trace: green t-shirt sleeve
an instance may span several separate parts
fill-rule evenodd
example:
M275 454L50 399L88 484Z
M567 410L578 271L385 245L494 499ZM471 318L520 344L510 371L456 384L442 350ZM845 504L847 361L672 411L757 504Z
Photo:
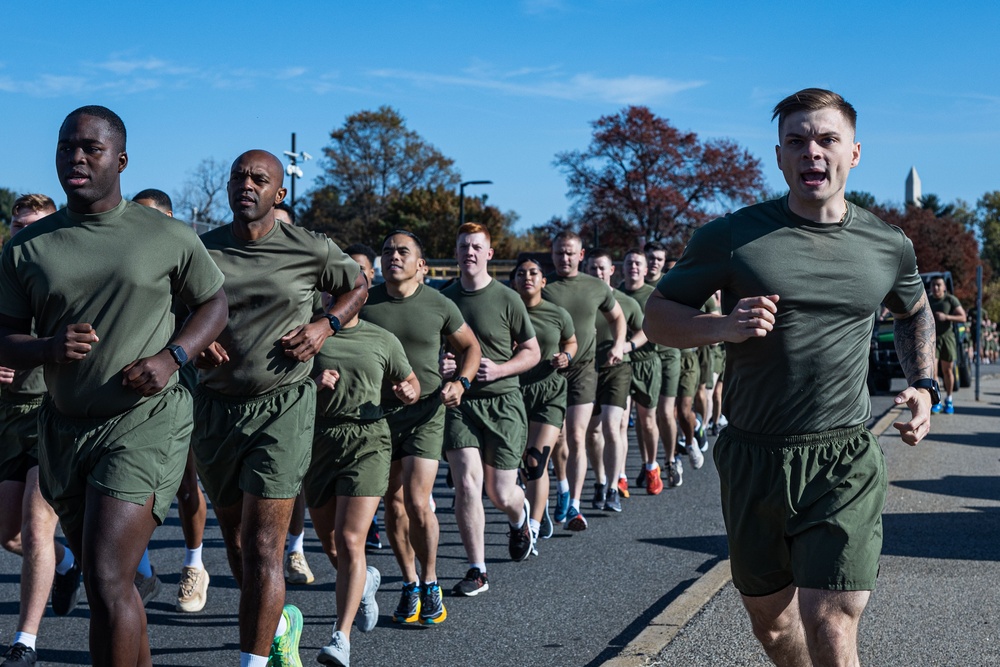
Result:
M604 294L604 298L599 306L599 310L603 312L609 312L613 310L616 303L613 291L610 286L602 283Z
M9 317L20 320L31 320L32 316L29 298L18 277L15 269L13 252L14 244L8 241L3 249L0 259L0 313Z
M172 292L186 305L193 308L203 304L223 287L226 278L209 254L206 248L194 231L183 226L181 234L186 241L185 250L181 255L175 271L171 277L172 283Z
M560 328L560 333L561 341L565 341L568 340L575 335L575 326L569 312L562 308L559 308Z
M643 324L643 312L639 304L635 300L628 297L634 304L629 304L629 311L627 315L626 323L628 331L635 332L641 329Z
M527 310L520 298L515 295L513 299L508 299L509 325L511 333L515 342L521 344L531 339L536 337L536 333L528 315Z
M657 285L657 289L666 299L699 309L717 289L723 288L729 268L731 258L729 220L721 217L696 230L677 264L662 277Z
M445 298L442 301L444 305L444 324L442 332L444 336L450 336L456 333L465 323L464 318L456 303L450 299Z
M393 383L399 382L407 378L413 371L404 351L403 347L398 338L390 333L387 333L387 358L386 379Z
M883 302L890 312L897 314L909 313L925 293L924 285L917 269L917 265L912 243L898 228L893 228L899 233L903 240L900 259L893 288L886 296Z
M327 247L326 258L319 281L316 286L318 290L335 294L341 294L351 290L360 272L360 267L357 262L343 252L338 245L329 238L324 236Z

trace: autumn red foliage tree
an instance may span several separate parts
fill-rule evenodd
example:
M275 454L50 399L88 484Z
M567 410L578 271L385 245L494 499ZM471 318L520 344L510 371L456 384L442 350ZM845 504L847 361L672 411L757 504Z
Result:
M756 202L765 186L758 159L729 139L701 141L695 133L679 130L644 106L629 106L615 114L602 117L593 123L593 136L587 150L558 153L554 163L566 175L570 196L574 201L573 213L584 239L590 239L596 226L601 242L604 247L627 247L649 240L658 240L682 248L694 230L709 220L734 208Z
M873 212L888 223L900 227L912 241L920 272L951 271L956 295L968 308L974 302L976 290L976 267L981 264L980 251L974 232L949 214L937 217L934 210L908 205L905 209L874 207ZM990 270L987 264L984 268L988 280Z

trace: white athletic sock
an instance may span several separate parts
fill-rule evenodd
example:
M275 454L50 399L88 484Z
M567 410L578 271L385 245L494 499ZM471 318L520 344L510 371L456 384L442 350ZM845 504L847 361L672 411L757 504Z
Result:
M578 499L571 499L570 502L571 507L575 508L578 512L579 511L580 505L580 500Z
M73 566L75 562L75 559L73 554L69 547L64 547L64 555L61 561L56 566L56 572L61 575L65 575Z
M654 462L655 463L648 463L644 464L644 469L648 471L652 471L656 469L658 466L658 464Z
M200 545L193 549L186 549L183 567L192 567L200 569L204 569L202 558L202 551L203 545Z
M540 522L533 519L529 519L529 527L532 532L536 534L540 531Z
M561 480L557 480L557 489L559 493L565 493L569 491L569 487L568 480L565 479Z
M240 667L267 667L269 656L260 656L242 652L240 654Z
M304 532L298 535L288 534L288 546L285 553L297 552L302 553L304 552Z
M36 635L23 632L16 632L12 644L20 643L32 649L36 649L36 641L37 637Z
M469 568L477 568L482 572L486 572L486 564L484 563L469 563Z
M597 478L597 482L603 486L606 485L607 481L607 477L602 475L601 477Z
M277 628L275 632L274 637L278 637L284 634L287 630L287 623L283 612L279 618L279 622Z

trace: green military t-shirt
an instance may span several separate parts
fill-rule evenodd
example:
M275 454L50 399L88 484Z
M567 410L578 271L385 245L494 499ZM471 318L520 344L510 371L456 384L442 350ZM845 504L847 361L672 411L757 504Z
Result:
M637 301L618 289L613 289L614 298L620 306L625 317L627 332L635 332L642 328L643 318L643 313L642 309ZM596 361L598 368L607 365L608 355L614 345L614 335L609 322L603 317L595 318L596 331ZM630 354L626 352L622 361L630 361ZM631 347L626 345L627 350Z
M230 361L214 369L201 371L201 382L207 387L224 395L246 397L262 395L277 388L290 385L307 377L312 364L299 362L285 354L280 338L296 327L312 321L316 290L336 293L352 288L360 270L360 266L327 237L292 225L277 223L264 237L251 241L240 239L233 232L230 224L206 232L201 237L210 255L225 275L225 289L229 302L229 320L218 341L228 353Z
M0 271L0 313L19 320L33 320L38 337L52 337L68 324L90 323L100 339L82 361L44 365L45 383L59 411L72 418L104 418L118 415L147 400L123 385L122 369L132 362L156 354L168 344L175 328L171 296L178 295L189 307L203 304L223 286L223 278L191 228L150 208L124 200L110 211L89 215L74 213L64 208L21 231L4 246ZM176 373L166 386L176 384Z
M464 290L459 280L441 292L454 302L480 343L483 358L487 358L497 364L502 364L513 356L515 344L521 344L535 337L536 333L523 303L516 292L495 280L491 280L487 286L475 291ZM472 386L465 396L472 398L502 395L519 389L519 381L516 375L488 382L481 382L472 378Z
M928 302L933 313L942 312L948 315L955 313L958 308L961 308L961 303L953 294L947 293L940 299L935 299L928 293ZM938 321L935 316L936 337L940 338L944 336L949 336L954 337L954 333L952 325L953 321Z
M635 290L629 290L622 286L620 291L637 301L640 306L644 321L646 304L655 287L647 283L644 283ZM640 361L649 359L660 354L662 346L657 345L647 340L647 343L633 351L630 356L630 361Z
M574 357L573 364L594 362L596 348L596 322L598 317L607 320L603 316L599 316L598 311L609 312L614 308L615 300L610 287L596 277L580 273L572 277L561 277L553 273L546 276L547 284L543 291L543 298L556 304L568 311L573 319L578 343L578 355Z
M391 385L408 377L412 370L400 342L393 334L374 324L361 320L356 326L342 329L336 336L327 339L314 360L313 376L326 369L337 370L340 376L334 390L322 389L317 393L316 413L321 416L366 421L378 419L384 416L382 404L382 385Z
M9 384L0 385L0 400L13 401L24 401L42 397L46 391L43 368L39 367L28 370L15 370L13 381Z
M422 399L440 390L442 380L439 370L439 360L443 337L453 335L464 323L462 315L455 303L434 290L420 284L414 293L404 298L393 298L383 283L370 289L368 300L361 312L361 317L389 331L398 338L404 349L420 384ZM387 387L383 394L383 402L386 408L403 405Z
M561 351L561 342L567 340L575 334L572 318L566 310L543 299L536 306L527 308L528 315L535 331L540 350L540 362L535 367L520 375L520 384L525 385L542 380L557 372L551 363L553 356Z
M726 345L727 365L722 408L733 426L749 432L776 435L814 433L864 423L870 415L870 402L866 386L870 340L876 310L883 302L892 312L909 312L924 293L911 243L900 229L888 225L869 212L850 203L844 221L833 224L814 223L791 212L785 198L751 206L714 221L697 230L678 264L662 278L657 289L668 299L699 309L717 288L722 290L724 312L731 312L740 298L779 294L775 327L766 337Z

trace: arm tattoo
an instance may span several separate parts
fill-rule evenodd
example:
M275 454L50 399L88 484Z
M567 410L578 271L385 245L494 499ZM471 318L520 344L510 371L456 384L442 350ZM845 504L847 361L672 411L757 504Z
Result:
M934 371L935 349L935 330L934 319L926 297L922 297L921 301L910 315L902 318L896 317L894 327L895 346L900 363L909 383L921 378L932 378L936 375Z

